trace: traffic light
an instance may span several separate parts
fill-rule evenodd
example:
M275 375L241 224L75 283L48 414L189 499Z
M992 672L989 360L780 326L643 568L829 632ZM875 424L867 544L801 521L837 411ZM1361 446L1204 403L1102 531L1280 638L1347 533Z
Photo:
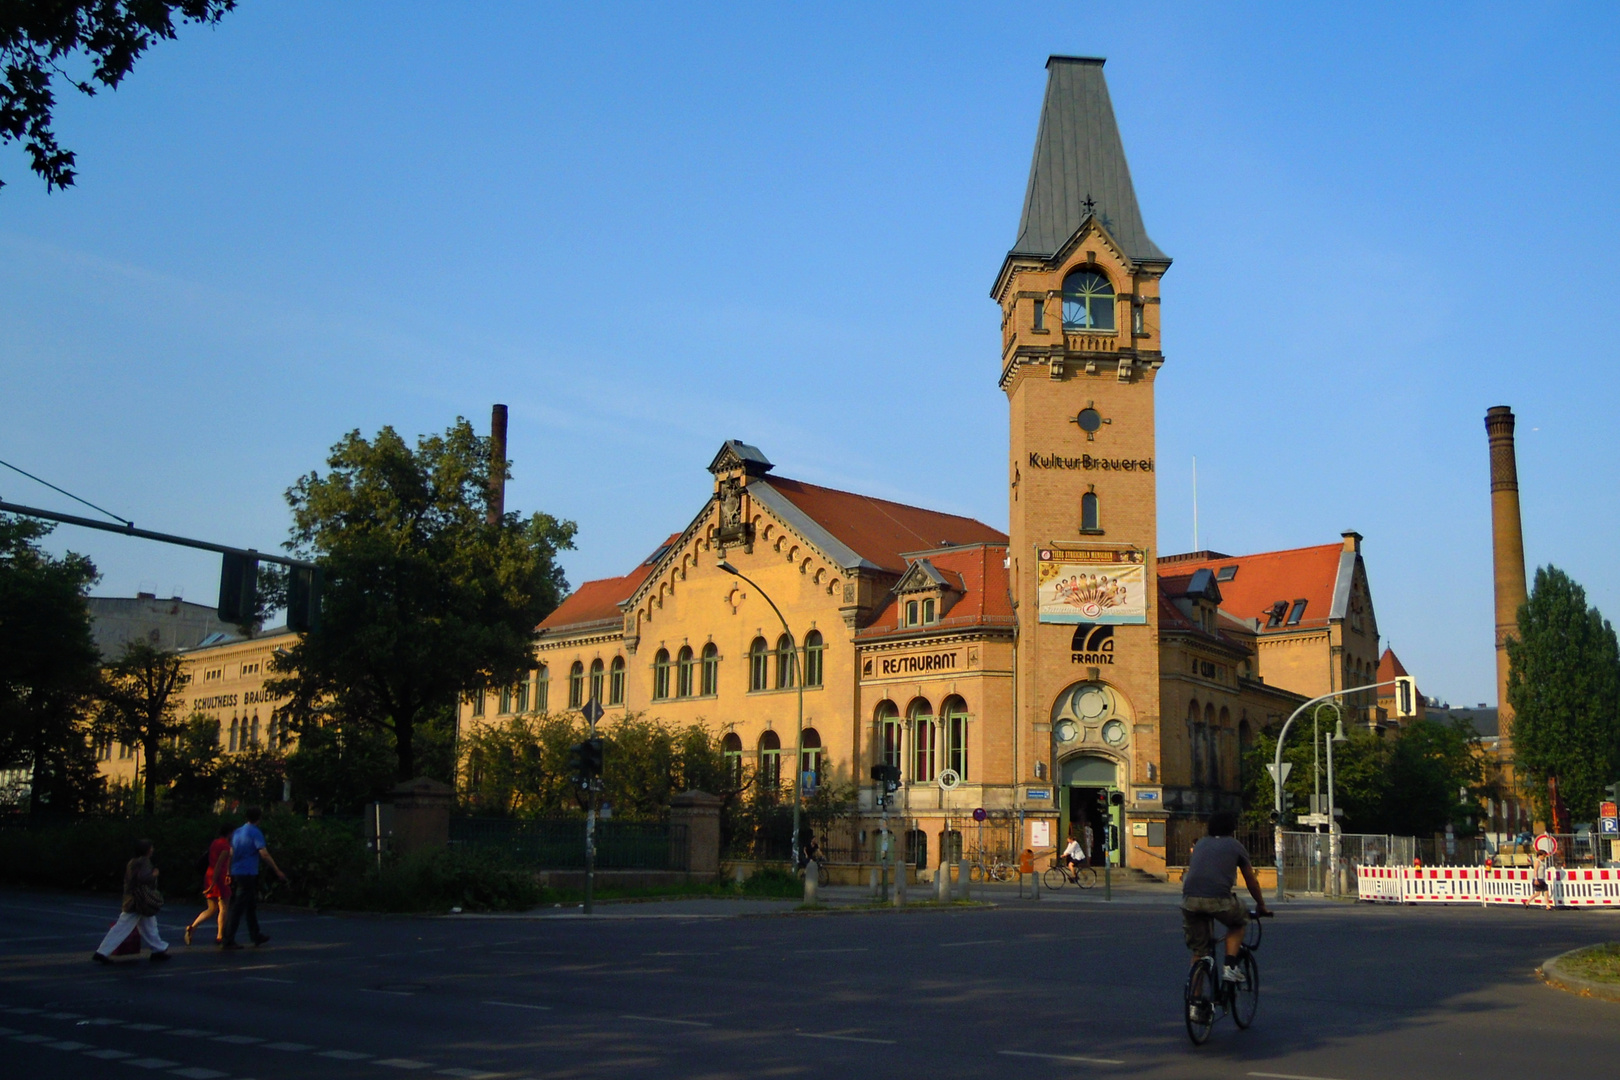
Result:
M1094 794L1096 807L1099 814L1106 814L1108 810L1108 794L1106 790L1102 789L1097 789Z
M1125 796L1123 792L1117 790L1110 793L1108 800L1109 804L1116 807L1124 806Z
M598 736L586 740L581 744L583 775L589 778L597 778L602 776L604 764L604 740Z
M324 574L319 567L295 566L290 568L288 573L287 622L288 629L298 633L305 633L318 630L320 623L320 605Z
M1620 803L1620 781L1607 785L1604 789L1605 793L1605 797L1603 801L1609 802Z
M243 554L227 553L222 556L221 580L217 613L221 622L234 625L243 625L253 621L257 614L257 584L258 560Z
M1410 676L1398 676L1395 680L1395 714L1398 719L1406 719L1416 717L1418 700L1415 679Z
M889 806L890 796L899 789L901 777L900 770L897 766L885 763L879 763L871 767L870 775L873 782L881 785L878 794L878 802L880 806Z
M577 782L585 779L585 743L570 745L568 760L568 775Z

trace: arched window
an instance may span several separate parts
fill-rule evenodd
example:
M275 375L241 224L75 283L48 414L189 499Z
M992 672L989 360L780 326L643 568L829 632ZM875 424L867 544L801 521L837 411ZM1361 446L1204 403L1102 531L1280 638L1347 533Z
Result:
M781 780L781 745L779 736L773 731L766 731L762 736L759 743L759 778L761 788L766 791L774 791L779 789Z
M907 714L909 725L912 730L912 746L913 750L912 779L917 782L933 781L936 774L937 729L929 702L920 698L914 700L908 707Z
M701 656L701 686L700 691L703 696L713 696L718 694L718 649L714 643L710 642L704 646Z
M596 701L600 705L604 699L604 665L600 658L592 661L590 669L590 700Z
M750 691L761 691L769 688L769 647L764 637L757 637L750 647L749 657L750 661Z
M1211 784L1215 786L1225 786L1220 765L1222 759L1221 746L1231 728L1231 719L1229 709L1224 706L1219 711L1217 727L1212 731L1211 744L1211 761L1210 768Z
M823 758L821 737L815 728L805 728L802 734L800 745L800 772L812 774L814 778L814 787L819 787L822 775Z
M804 686L809 687L820 687L823 683L823 656L825 647L822 633L813 629L807 634L805 642L804 673Z
M609 669L608 692L608 705L623 705L625 697L625 659L621 656L615 656L611 662Z
M580 709L584 703L584 671L583 664L579 661L574 661L570 668L569 679L568 706L572 709Z
M683 646L680 650L677 657L677 685L676 696L682 698L693 696L694 673L693 652L689 646Z
M885 700L876 707L876 716L881 752L881 763L899 768L902 764L903 736L902 727L897 706L891 701Z
M794 643L790 636L783 634L778 640L776 650L776 688L781 689L794 687L796 660Z
M670 683L670 658L668 650L660 648L655 656L653 670L653 687L652 696L654 700L664 700L669 697Z
M237 717L233 716L230 723L228 749L229 753L238 751L239 733L239 721Z
M260 721L256 712L251 721L251 734L249 740L249 746L254 749L259 748L259 731Z
M964 782L968 779L968 715L965 701L960 696L952 696L946 700L942 708L945 767L955 771Z
M1213 703L1204 704L1202 736L1204 763L1204 772L1197 778L1197 783L1207 786L1218 786L1218 763L1216 751L1216 717Z
M1189 783L1195 786L1201 785L1204 772L1203 735L1202 713L1198 701L1194 698L1188 705L1187 731L1189 754Z
M928 845L926 833L919 829L907 830L906 837L906 864L923 867L928 864Z
M536 681L536 690L535 707L538 712L545 713L549 711L549 669L547 665L541 664L538 669ZM476 710L481 713L481 708Z
M1095 531L1100 529L1099 520L1099 503L1098 496L1093 492L1088 492L1082 495L1081 504L1081 529L1085 531Z
M1064 329L1068 331L1113 331L1115 327L1115 290L1106 277L1092 270L1079 269L1066 276L1063 282L1063 297L1062 314Z
M742 778L743 760L742 761L743 747L741 739L735 732L728 732L722 739L721 743L722 751L728 777L733 787L739 786Z

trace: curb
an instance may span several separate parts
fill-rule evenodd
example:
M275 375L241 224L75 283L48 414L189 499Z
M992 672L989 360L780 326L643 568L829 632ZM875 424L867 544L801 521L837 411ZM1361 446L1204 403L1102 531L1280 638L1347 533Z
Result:
M1566 958L1591 946L1584 946L1578 949L1570 950L1547 960L1533 973L1549 986L1584 997L1620 1002L1620 983L1599 983L1564 971L1561 962Z

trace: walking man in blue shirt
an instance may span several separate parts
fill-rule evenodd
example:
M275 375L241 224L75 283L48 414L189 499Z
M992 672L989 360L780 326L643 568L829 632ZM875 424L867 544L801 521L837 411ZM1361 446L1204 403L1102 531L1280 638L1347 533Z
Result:
M287 879L267 850L265 837L257 824L261 817L261 809L251 806L244 812L246 823L232 834L230 860L231 894L221 948L227 950L243 948L235 939L242 917L246 917L250 939L255 946L264 945L270 938L261 932L257 916L260 863L265 863L284 883Z

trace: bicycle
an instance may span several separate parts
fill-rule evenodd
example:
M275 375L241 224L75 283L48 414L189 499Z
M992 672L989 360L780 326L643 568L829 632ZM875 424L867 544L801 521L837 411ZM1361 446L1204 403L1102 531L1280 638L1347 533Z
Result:
M998 856L987 864L981 860L971 865L969 869L969 878L972 883L981 883L987 880L1004 882L1012 880L1014 873L1014 868L1011 863Z
M1224 959L1224 934L1217 934L1213 916L1205 916L1211 922L1210 951L1195 960L1186 978L1183 1012L1189 1037L1195 1045L1202 1045L1207 1039L1216 1020L1229 1013L1240 1029L1247 1029L1254 1022L1259 1000L1259 969L1254 954L1260 946L1262 935L1258 912L1251 907L1242 945L1233 963L1243 975L1243 983L1227 982L1223 976L1224 965L1213 960L1218 949Z
M1053 891L1061 889L1065 883L1077 885L1080 889L1088 889L1096 885L1097 871L1087 863L1071 866L1058 861L1046 870L1041 879L1046 888Z

